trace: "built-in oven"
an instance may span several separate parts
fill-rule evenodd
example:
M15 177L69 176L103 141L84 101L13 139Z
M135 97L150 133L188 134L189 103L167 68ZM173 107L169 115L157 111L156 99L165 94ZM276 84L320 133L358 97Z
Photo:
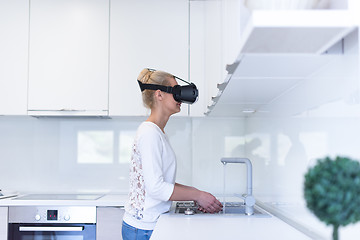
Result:
M8 240L96 240L96 207L80 206L74 207L62 206L58 207L46 206L37 207L31 206L14 206L9 208Z

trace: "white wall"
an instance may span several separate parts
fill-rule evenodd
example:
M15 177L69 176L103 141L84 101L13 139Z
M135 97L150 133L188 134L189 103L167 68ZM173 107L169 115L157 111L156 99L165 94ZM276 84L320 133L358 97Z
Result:
M254 191L259 195L265 196L274 201L279 200L283 201L286 199L299 201L303 200L303 185L304 175L310 165L315 164L317 158L340 155L347 156L360 160L360 150L357 145L360 139L360 127L359 123L360 111L359 78L358 68L359 64L358 57L357 32L353 32L344 42L344 56L339 61L333 62L306 79L296 88L281 97L290 101L280 101L286 103L294 103L295 108L306 109L294 116L255 118L248 118L246 125L246 142L250 144L245 145L246 156L253 160L254 168ZM282 106L274 106L277 110ZM289 98L292 96L299 96L296 98Z
M219 161L223 157L243 157L245 152L244 150L245 140L245 131L244 127L245 121L244 119L211 118L200 118L196 119L193 119L192 133L193 139L193 156L192 161L193 171L192 182L195 187L221 195L224 193L224 169L223 164ZM226 167L225 182L225 194L244 193L246 185L246 167L238 164L230 165Z
M84 119L13 117L0 117L0 188L25 192L128 192L128 172L131 146L137 126L146 118L132 117L113 119L98 119L94 118ZM193 183L197 186L210 191L222 192L222 165L220 161L220 157L233 154L238 151L239 146L233 141L241 137L243 130L243 123L237 119L218 119L202 118L194 119L183 117L172 117L168 123L166 130L178 160L177 181L181 183L190 185Z
M0 117L0 183L1 189L8 189L24 192L72 192L76 191L91 192L126 192L128 188L128 165L131 146L136 129L144 118L98 119L32 118L28 117ZM186 184L191 184L191 121L187 118L172 118L168 124L166 130L178 158L178 180Z

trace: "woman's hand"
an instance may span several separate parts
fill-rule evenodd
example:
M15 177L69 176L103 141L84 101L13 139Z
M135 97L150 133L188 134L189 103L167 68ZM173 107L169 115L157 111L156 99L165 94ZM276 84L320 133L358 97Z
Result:
M222 205L213 195L207 192L199 190L193 187L188 186L176 183L175 184L174 189L172 194L169 200L172 201L196 201L199 206L199 210L204 212L215 213L221 211L223 206Z
M211 194L207 192L201 191L200 191L196 201L198 203L200 211L212 213L216 213L222 210L222 206L223 207L219 200L218 200Z

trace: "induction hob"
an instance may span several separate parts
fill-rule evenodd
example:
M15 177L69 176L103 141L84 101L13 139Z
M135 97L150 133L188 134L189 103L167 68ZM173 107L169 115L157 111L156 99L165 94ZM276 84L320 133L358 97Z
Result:
M16 192L10 192L5 190L1 190L0 188L0 199L2 199L14 197L18 195L18 193Z
M29 195L20 196L13 199L16 200L97 200L105 195L93 194L27 194Z

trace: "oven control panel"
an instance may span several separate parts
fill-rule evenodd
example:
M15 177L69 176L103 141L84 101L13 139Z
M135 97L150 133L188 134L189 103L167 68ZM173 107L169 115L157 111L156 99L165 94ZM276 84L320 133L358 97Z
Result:
M47 220L58 220L58 210L47 210Z
M46 210L46 215L44 212L44 216L40 215L40 213L35 215L35 220L37 221L41 221L39 220L45 219L50 222L51 221L59 221L61 218L58 213L60 211L51 209L50 210ZM65 221L69 221L70 220L70 216L71 215L67 214L63 217Z
M29 206L15 206L13 207L9 207L9 223L96 223L96 207L81 206L75 207L70 207L64 206L54 207L48 206L50 207L43 206L39 207Z

